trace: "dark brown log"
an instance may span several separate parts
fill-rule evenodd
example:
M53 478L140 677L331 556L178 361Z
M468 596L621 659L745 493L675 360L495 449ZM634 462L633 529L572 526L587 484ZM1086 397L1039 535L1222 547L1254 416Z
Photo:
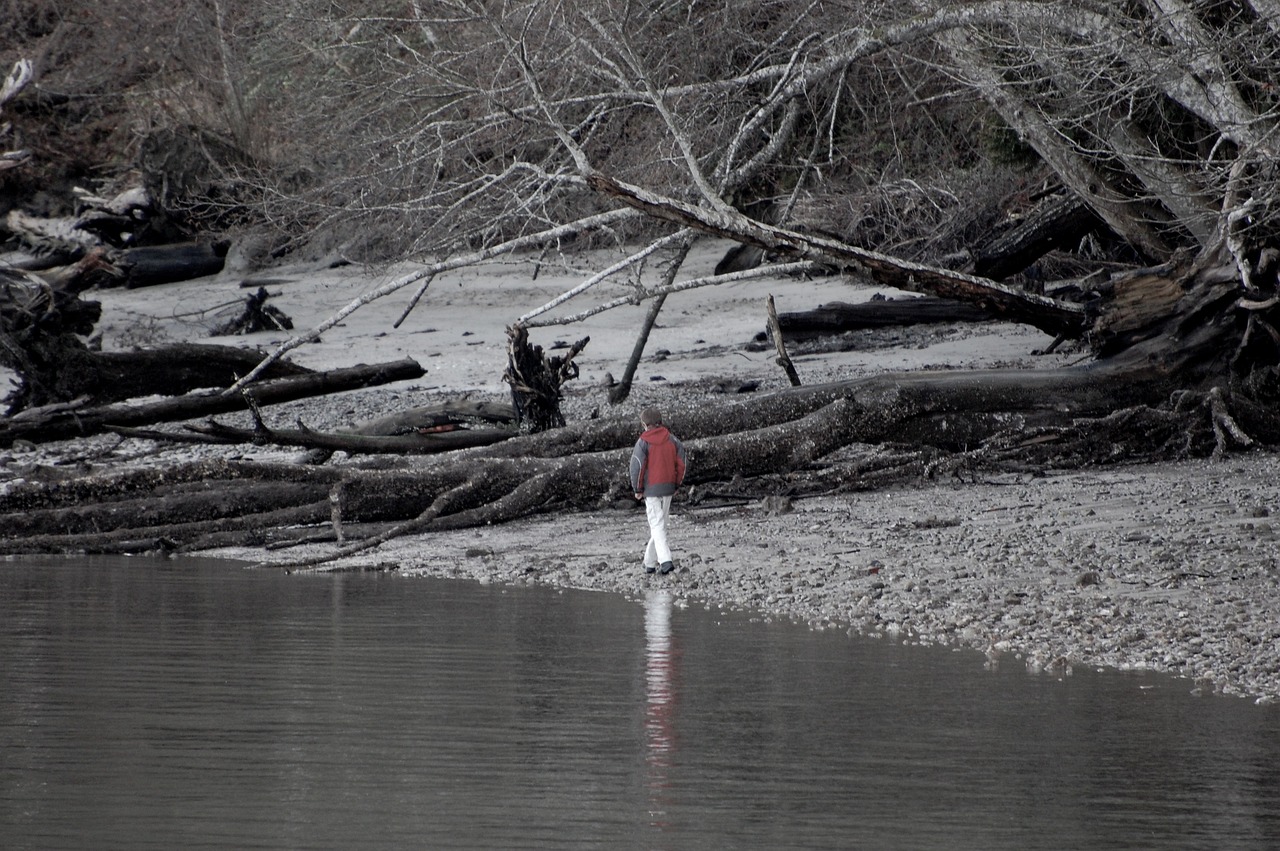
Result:
M103 272L112 269L101 250L93 250L73 264L41 273L9 273L0 278L0 364L14 369L21 379L18 389L8 398L11 412L86 397L94 406L150 395L177 395L202 388L229 386L263 360L267 353L238 347L177 344L150 350L103 352L89 348L84 339L90 335L102 312L100 303L79 298L82 291L97 282ZM309 372L298 365L273 363L264 377L273 378Z
M996 280L1003 280L1025 269L1041 257L1056 249L1074 249L1087 234L1103 224L1089 206L1073 193L1063 193L1052 197L1039 205L1021 222L974 252L974 274Z
M183 243L160 246L150 246L128 249L120 253L118 265L125 273L125 285L129 288L137 288L181 281L216 274L222 270L229 247L226 242L213 243Z
M179 343L153 349L102 352L76 347L64 352L51 386L46 378L45 387L60 401L87 396L95 406L155 395L176 396L204 389L229 386L263 360L267 353L256 349L210 344ZM272 379L311 374L311 370L288 361L273 363L264 377Z
M782 331L788 339L807 339L817 336L839 334L847 331L911 325L990 321L994 318L992 313L979 307L950 300L925 296L917 298L885 299L881 298L861 303L830 302L808 311L780 313L778 319Z
M38 443L98 433L110 426L139 426L162 422L191 419L248 408L244 395L222 390L205 390L151 403L133 405L119 404L68 410L64 407L53 410L32 409L12 418L0 418L0 446L7 446L20 439ZM271 405L308 397L384 384L421 377L426 372L415 360L404 359L373 365L363 365L270 380L253 385L247 392L258 405Z

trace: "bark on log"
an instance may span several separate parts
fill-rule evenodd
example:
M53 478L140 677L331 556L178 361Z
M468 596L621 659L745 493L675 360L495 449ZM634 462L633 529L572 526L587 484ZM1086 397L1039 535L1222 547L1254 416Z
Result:
M96 406L156 395L177 396L208 388L226 387L261 362L266 354L260 350L210 344L179 343L153 349L102 352L76 347L63 352L52 379L46 379L43 386L55 399L64 400L86 397ZM291 362L274 363L265 378L273 379L312 374L311 370Z
M256 292L245 298L245 308L241 315L215 328L210 332L210 336L219 336L240 335L268 331L290 330L294 327L291 318L274 306L266 304L271 295L264 286L260 286Z
M508 364L503 376L503 381L509 385L516 414L521 427L536 433L564 426L566 421L560 410L560 402L563 398L562 387L564 383L577 377L580 371L573 358L586 346L590 338L585 337L573 344L564 356L547 356L542 347L529 343L527 327L519 324L508 327Z
M238 347L180 344L149 350L110 352L93 351L85 342L101 315L100 303L79 298L82 291L93 285L107 265L104 252L95 249L72 265L39 273L10 273L0 276L0 363L17 371L22 382L10 398L10 412L86 397L95 405L152 395L177 395L201 388L229 386L264 360L266 353ZM264 377L273 378L309 372L304 368L286 362L272 365Z
M1064 193L1050 199L1033 211L1021 222L974 252L974 274L995 280L1003 280L1025 269L1041 257L1053 250L1075 248L1083 237L1103 223L1087 204L1073 193Z
M230 394L222 390L205 390L155 402L135 405L119 404L68 410L64 405L51 409L33 409L11 418L0 418L0 446L8 446L20 439L35 443L78 437L101 432L109 426L139 426L162 422L191 419L245 409L249 405L240 393ZM271 405L308 397L378 385L421 377L426 372L415 360L403 359L398 361L350 367L324 372L315 372L265 381L252 386L247 392L258 405Z
M176 282L216 274L223 269L229 245L223 242L215 243L182 243L159 246L150 246L128 249L121 252L118 264L125 273L125 287L138 288Z
M194 423L184 426L189 430L225 443L249 443L263 445L293 446L332 452L341 451L351 454L388 454L419 455L434 454L490 445L510 439L517 433L513 430L493 429L466 429L397 435L371 435L318 432L301 425L299 429L282 429L276 428L246 429L233 427L211 421L206 423ZM119 429L112 429L121 433L129 433ZM161 435L151 435L162 440Z
M777 356L776 363L783 368L791 386L800 386L802 382L786 349L781 326L775 303L774 297L770 294L767 300L767 310L769 334L773 339Z
M789 339L807 339L817 336L832 335L854 330L865 330L908 325L991 321L994 317L992 313L981 308L947 299L927 297L916 298L880 299L854 304L842 302L824 303L814 310L780 313L778 319L785 337Z

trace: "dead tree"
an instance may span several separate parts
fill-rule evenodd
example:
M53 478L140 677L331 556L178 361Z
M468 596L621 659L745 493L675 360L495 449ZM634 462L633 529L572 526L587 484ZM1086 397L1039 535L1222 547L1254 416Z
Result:
M1003 280L1023 270L1052 250L1075 248L1083 238L1102 224L1090 207L1074 194L1064 192L1050 197L1037 206L1024 220L973 251L973 274L997 280Z
M802 340L854 331L927 324L964 323L991 321L993 316L980 307L951 300L925 296L917 298L875 298L861 303L829 302L807 311L789 311L778 314L779 328L787 340Z

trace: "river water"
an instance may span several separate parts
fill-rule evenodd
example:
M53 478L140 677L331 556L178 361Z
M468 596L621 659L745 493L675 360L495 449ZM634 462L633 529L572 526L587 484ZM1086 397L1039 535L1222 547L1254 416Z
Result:
M0 846L6 849L353 848L944 849L1272 849L1280 847L1280 710L1233 698L1193 698L1186 682L1149 674L1080 671L1067 678L1030 675L1017 662L986 671L978 654L879 641L679 603L660 590L634 601L607 594L487 586L385 573L286 575L216 561L122 559L0 560Z

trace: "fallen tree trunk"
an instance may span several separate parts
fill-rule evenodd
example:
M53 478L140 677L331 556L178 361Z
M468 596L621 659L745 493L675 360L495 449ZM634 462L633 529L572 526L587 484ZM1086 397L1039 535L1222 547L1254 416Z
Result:
M265 357L260 350L221 345L180 343L152 349L100 352L81 347L62 350L56 362L49 364L52 375L41 380L42 396L64 402L86 396L94 407L152 396L177 396L205 389L228 387ZM264 377L271 380L313 374L312 370L288 361L274 363Z
M244 395L219 389L199 391L151 403L110 405L97 407L58 405L28 410L10 418L0 418L0 446L8 446L18 439L36 443L96 434L112 426L137 426L203 417L247 408L246 394L258 405L278 404L308 397L378 385L421 377L426 372L415 360L403 359L380 364L355 366L324 372L313 372L260 382L248 389Z
M223 443L251 443L261 445L293 446L332 452L341 451L351 454L399 454L406 455L433 454L489 445L507 440L516 434L515 430L492 429L460 429L447 431L398 435L369 435L317 432L309 428L289 429L269 428L241 429L211 421L203 424L195 423L184 426L189 430ZM118 429L113 429L121 433L128 433ZM163 439L159 434L151 436Z
M0 364L17 371L21 382L7 398L10 415L26 409L87 398L93 406L153 395L175 396L202 388L229 386L256 367L266 355L260 351L238 347L180 343L157 348L128 351L97 351L85 342L102 314L100 302L80 299L81 292L115 271L98 249L71 265L41 273L9 273L0 275ZM264 379L303 374L310 370L286 361L276 361L263 374Z
M897 259L828 238L764 224L737 213L705 209L674 198L659 195L593 171L585 177L590 187L652 217L756 246L783 257L816 260L863 272L883 285L975 304L1005 320L1029 324L1055 336L1080 337L1087 328L1085 310L1081 305L1060 301L990 280Z
M1003 280L1023 270L1052 250L1074 248L1091 231L1104 226L1101 220L1086 203L1073 193L1063 192L1045 201L1021 222L974 252L974 273L979 276L999 280Z
M0 500L1 551L95 551L129 542L166 540L175 549L198 547L205 536L217 532L222 540L239 528L243 543L259 542L268 523L321 524L332 521L333 500L340 502L343 522L405 521L388 534L496 523L547 510L598 508L624 499L628 485L624 473L635 431L629 417L591 421L555 432L517 437L500 445L426 459L413 469L382 471L242 464L175 471L155 478L148 493L143 480L86 479L48 489L35 484L14 488ZM690 485L801 472L821 464L824 486L860 487L856 478L844 481L823 459L853 444L933 440L944 449L965 452L1000 434L1031 428L1070 427L1083 418L1110 413L1118 400L1140 405L1158 401L1166 388L1149 373L1080 368L1066 371L1029 371L909 373L785 391L754 401L671 411L670 422L684 435L691 457ZM566 445L593 449L563 454ZM572 444L559 432L577 432ZM249 482L261 478L263 491ZM1097 447L1104 457L1111 447Z
M298 420L298 429L281 429L268 426L255 412L255 428L236 428L214 421L186 424L181 432L108 425L107 430L122 436L164 442L228 445L242 444L296 446L312 450L301 459L307 463L323 463L335 452L341 451L351 455L368 454L425 455L490 445L516 437L516 418L512 406L488 402L463 400L404 410L337 432L317 432ZM479 424L500 425L506 428L475 427Z
M807 311L781 313L777 318L785 338L799 340L857 330L865 330L908 325L990 321L995 317L991 312L975 306L940 298L920 297L919 298L877 299L861 303L829 302Z
M127 288L138 288L182 281L216 274L223 269L230 244L221 242L215 243L194 242L133 248L122 251L116 264L124 271L124 283Z

